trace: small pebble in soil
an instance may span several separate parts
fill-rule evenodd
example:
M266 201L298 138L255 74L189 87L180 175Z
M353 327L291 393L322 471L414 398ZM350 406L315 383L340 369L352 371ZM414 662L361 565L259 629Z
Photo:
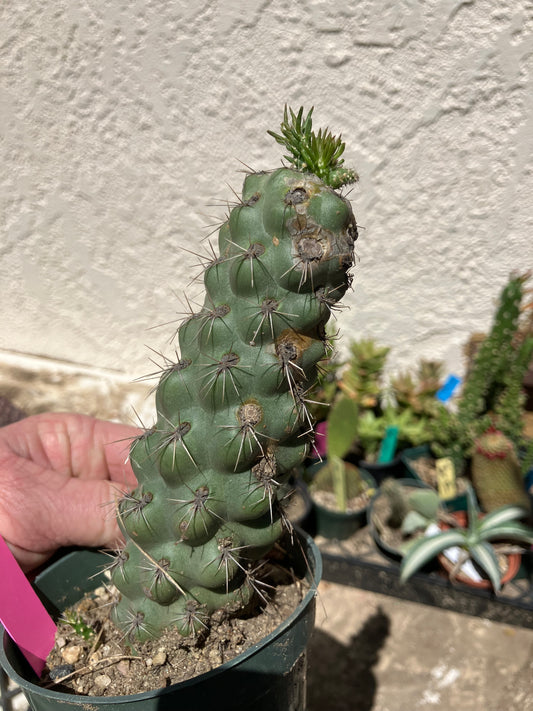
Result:
M49 674L50 680L55 680L61 678L70 674L74 672L75 668L73 664L62 664L64 665L59 665L50 670Z
M81 645L74 644L70 644L61 650L61 655L64 661L68 664L75 664L79 660L82 653L83 649Z
M163 650L159 650L154 656L152 660L154 666L161 666L165 664L167 660L167 654Z
M105 674L103 674L95 676L94 680L95 686L102 690L106 688L110 685L112 680L109 676Z

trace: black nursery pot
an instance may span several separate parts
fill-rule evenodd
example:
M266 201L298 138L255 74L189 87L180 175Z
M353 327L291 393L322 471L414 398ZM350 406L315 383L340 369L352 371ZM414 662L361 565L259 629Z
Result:
M370 533L378 549L386 559L398 562L402 561L403 555L401 551L388 545L382 538L377 527L375 517L375 509L376 505L384 495L380 490L377 494L370 502L368 514L368 520ZM415 489L433 489L429 485L419 479L407 477L398 479L398 482L403 486Z
M385 463L379 463L362 460L359 462L359 466L371 474L378 486L386 479L390 477L395 478L402 478L405 474L405 470L401 455L399 453L392 461Z
M46 689L39 686L35 675L18 648L3 629L3 644L0 648L0 663L10 678L21 687L33 711L61 711L89 709L101 711L199 711L203 709L216 709L220 711L272 711L276 709L305 710L306 686L306 647L314 625L316 589L322 575L322 564L319 551L311 538L302 532L297 532L292 562L296 573L306 577L311 586L304 598L291 615L268 636L235 658L211 671L186 681L161 689L128 696L102 697L82 696ZM48 609L61 610L76 602L86 592L93 590L102 583L102 575L98 575L106 558L103 554L85 550L69 554L45 570L35 581L35 586Z
M357 511L350 511L344 512L327 508L321 505L314 500L311 493L312 509L309 521L310 532L314 535L320 535L328 539L343 540L347 539L366 525L369 505ZM359 467L360 475L367 485L372 497L377 488L376 482L371 474ZM326 463L324 462L317 466L316 471Z

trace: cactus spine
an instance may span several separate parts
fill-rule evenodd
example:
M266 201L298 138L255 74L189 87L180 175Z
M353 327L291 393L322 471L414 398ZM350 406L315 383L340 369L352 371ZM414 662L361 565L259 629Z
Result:
M521 506L525 509L529 510L529 499L525 489L519 461L513 444L510 439L494 427L490 427L484 434L477 438L474 452L472 456L472 466L471 470L473 483L483 509L488 512L505 505L514 504Z
M182 323L178 330L179 358L163 370L156 393L157 423L132 442L130 458L139 486L119 501L116 514L127 543L114 562L112 579L122 595L112 615L131 642L158 636L166 626L175 625L184 636L204 628L210 612L223 608L230 612L244 608L255 594L254 563L268 552L281 535L285 522L278 500L278 490L307 452L310 426L305 393L315 382L318 362L325 355L325 326L332 308L349 287L357 227L349 202L333 189L357 177L342 166L343 143L327 131L314 135L310 115L285 110L282 135L272 134L290 150L292 167L247 175L240 200L218 232L219 255L210 260L204 271L205 304Z
M533 354L533 337L530 332L520 338L520 317L525 284L530 274L511 276L501 293L490 332L481 345L466 379L456 414L442 409L435 428L435 450L438 456L452 456L458 466L473 453L474 440L493 425L503 432L513 443L516 449L524 448L529 451L523 461L528 467L533 456L533 443L525 439L523 431L524 397L522 390L522 383Z

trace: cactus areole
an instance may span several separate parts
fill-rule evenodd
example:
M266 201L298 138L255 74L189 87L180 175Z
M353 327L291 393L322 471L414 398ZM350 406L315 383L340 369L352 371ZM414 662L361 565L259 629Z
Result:
M114 620L132 643L160 635L163 629L173 624L185 636L205 628L210 613L223 608L232 613L248 606L258 588L254 570L289 525L281 507L277 492L310 448L311 422L306 406L307 392L315 382L318 364L326 350L325 324L349 285L357 227L349 202L335 189L358 178L340 159L345 145L328 131L312 132L311 110L306 117L286 109L280 135L271 134L290 151L289 167L246 175L241 198L219 230L218 253L204 267L205 305L183 321L177 333L179 356L162 371L156 393L157 423L132 442L130 460L139 483L135 491L119 499L116 516L127 543L112 563L112 579L121 596L113 612Z

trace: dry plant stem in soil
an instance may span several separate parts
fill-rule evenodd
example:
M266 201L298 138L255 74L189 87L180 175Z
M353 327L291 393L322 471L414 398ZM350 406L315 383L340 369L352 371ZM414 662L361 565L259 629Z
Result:
M295 578L292 571L267 561L263 566L257 609L246 616L230 617L221 612L211 616L202 632L194 636L184 637L174 628L169 628L160 638L132 646L122 631L118 630L109 618L109 610L114 597L112 588L100 587L83 598L71 611L75 619L80 618L86 626L94 630L94 635L86 639L70 624L59 621L56 644L49 656L41 684L48 688L87 696L113 696L134 694L168 686L207 672L232 659L269 634L290 615L303 598L309 587L307 581Z

